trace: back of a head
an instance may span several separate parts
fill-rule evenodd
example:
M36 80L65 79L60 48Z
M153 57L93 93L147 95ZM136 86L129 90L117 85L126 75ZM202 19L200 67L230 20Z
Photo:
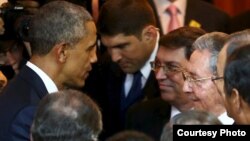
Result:
M203 29L199 28L184 26L172 31L167 34L164 35L160 38L159 45L168 48L178 49L179 48L185 48L185 55L187 59L190 57L192 49L191 51L191 49L193 42L199 37L205 34L206 33Z
M42 6L35 14L32 18L30 24L29 35L31 35L29 39L31 46L32 54L40 55L44 55L48 53L56 44L63 42L71 46L75 44L87 34L86 27L85 27L87 22L92 21L92 17L86 10L84 7L74 4L69 2L56 0L57 1L52 1Z
M244 99L245 103L246 101L249 105L250 103L249 89L250 83L250 44L247 44L249 45L240 46L235 50L232 53L227 60L227 62L226 67L224 72L225 90L227 95L231 97L232 91L234 88L238 90L239 95Z
M137 131L133 130L124 130L126 131L122 131L118 133L117 133L114 135L108 138L106 141L154 141L153 138L152 138L144 133L142 132Z
M83 141L81 140L88 141L93 141L97 140L98 136L102 129L101 113L99 108L93 100L85 94L75 90L66 90L60 91L55 93L49 94L44 97L39 104L34 119L31 130L33 141Z
M222 125L222 124L216 116L212 114L205 111L190 110L190 111L183 112L176 115L164 126L163 131L161 135L161 141L173 141L173 125Z
M250 44L250 29L246 29L241 31L235 32L229 35L227 41L226 41L224 46L227 46L227 57L229 57L234 51L235 50L240 47L245 45Z
M151 25L155 26L156 24L154 13L151 7L146 0L107 0L109 1L105 2L101 9L99 17L97 24L98 32L102 35L106 35L111 36L116 35L121 33L127 36L128 35L134 35L138 36L140 35L143 28L149 25Z

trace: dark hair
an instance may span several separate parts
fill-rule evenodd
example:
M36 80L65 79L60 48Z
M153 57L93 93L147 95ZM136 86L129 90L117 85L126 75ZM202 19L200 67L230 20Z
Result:
M155 26L156 22L154 14L152 9L146 0L107 0L109 1L105 2L101 9L99 17L97 24L98 31L102 36L102 34L110 36L113 36L119 34L130 35L134 35L138 37L140 37L141 32L143 28L149 25L151 25Z
M126 130L119 132L108 138L106 141L154 141L153 138L152 138L146 134L142 132L133 130Z
M75 90L65 90L46 95L40 102L37 109L32 126L31 131L34 141L90 141L94 141L98 136L101 130L102 130L101 113L96 103L87 95Z
M224 71L224 76L225 86L224 84L226 94L229 96L231 96L232 90L233 88L237 89L242 98L248 103L250 104L249 85L250 87L250 44L244 46L242 46L238 48L231 54L227 60L226 67Z
M195 40L199 37L205 34L206 33L203 29L192 27L185 26L172 31L167 34L164 35L160 38L159 45L164 47L167 48L171 48L176 49L181 48L185 48L185 56L188 60L189 59L192 52L192 45Z
M32 18L30 25L29 35L31 35L29 38L31 46L32 54L44 55L48 53L55 45L59 43L64 42L70 46L72 46L77 43L81 39L86 36L87 32L85 27L87 22L92 21L92 18L85 8L81 6L68 2L64 1L52 1L42 6L36 14Z

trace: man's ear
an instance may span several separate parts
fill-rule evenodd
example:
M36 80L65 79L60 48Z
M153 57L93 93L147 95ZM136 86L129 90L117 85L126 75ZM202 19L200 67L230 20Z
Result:
M56 56L56 60L59 62L63 63L67 61L66 60L68 56L68 51L67 44L63 42L62 43L56 44L54 48L53 48L55 56Z
M230 100L230 104L235 106L233 106L234 108L233 109L236 113L240 114L242 106L241 103L241 98L237 89L235 88L233 88L231 93Z
M151 25L147 26L143 29L142 34L142 40L149 42L147 41L152 41L152 40L156 39L158 31L159 30L155 27Z

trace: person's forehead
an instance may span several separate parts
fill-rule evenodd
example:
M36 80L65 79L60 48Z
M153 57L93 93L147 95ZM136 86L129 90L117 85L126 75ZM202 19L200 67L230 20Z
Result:
M103 45L108 45L109 47L113 47L117 46L121 44L127 43L127 42L132 40L136 38L133 36L126 36L123 34L118 34L116 35L111 36L107 35L101 35L101 41L105 44Z
M191 64L202 65L206 62L204 61L208 61L210 57L210 53L209 51L205 49L206 50L196 50L191 54L190 61Z
M161 45L160 46L158 50L157 55L161 55L166 59L170 59L174 57L179 58L185 58L185 49L183 48L171 48L165 47Z
M157 58L159 58L159 60L163 63L169 63L173 64L180 65L183 67L187 66L186 65L187 60L188 61L186 57L185 56L185 48L176 48L178 49L166 48L160 47L157 54Z
M200 70L209 70L209 62L210 52L207 50L195 50L192 54L190 58L190 60L187 67L187 70L192 73L196 73Z

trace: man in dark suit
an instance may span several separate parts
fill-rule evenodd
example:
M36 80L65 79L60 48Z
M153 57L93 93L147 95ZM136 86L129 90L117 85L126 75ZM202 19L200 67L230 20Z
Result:
M104 130L102 137L105 138L123 129L124 129L124 121L127 109L135 103L159 96L159 87L155 78L154 74L151 70L149 62L154 60L158 46L157 44L159 36L158 29L154 26L156 26L155 18L152 9L146 0L109 0L104 3L100 12L99 19L97 23L98 30L102 44L106 47L107 52L106 56L102 56L99 63L100 66L96 72L99 72L93 76L97 77L95 83L90 86L95 89L88 93L97 100L103 112ZM93 86L99 84L99 86Z
M152 67L155 72L156 78L158 81L161 92L161 98L147 101L147 102L137 104L130 108L126 121L126 125L128 129L138 130L147 134L155 138L155 140L159 140L163 128L166 123L175 115L181 112L186 111L192 108L193 104L188 98L187 94L182 91L183 82L184 82L182 75L183 68L185 68L189 60L187 60L191 53L191 48L192 44L197 38L206 33L202 29L191 27L182 27L172 31L167 34L162 36L159 42L159 51L158 49L156 60L152 63Z
M91 64L97 61L95 50L96 52L96 28L93 20L89 13L82 7L63 1L55 1L42 6L32 19L30 30L30 42L32 50L32 54L31 58L10 83L5 88L2 92L0 98L0 141L29 141L30 133L30 126L32 122L34 112L38 103L47 93L51 93L69 87L80 87L84 86L86 77L91 69Z
M230 33L236 32L239 31L246 29L249 29L250 27L250 10L246 10L248 11L245 11L231 18L230 27Z
M171 3L175 5L178 9L178 19L180 20L181 26L186 26L199 27L203 29L208 32L215 31L228 32L229 24L229 16L224 12L218 9L212 5L208 3L201 0L148 0L154 11L155 15L157 18L157 24L160 29L162 34L166 34L167 32L165 28L166 27L167 27L169 16L168 12L166 10L167 8Z

